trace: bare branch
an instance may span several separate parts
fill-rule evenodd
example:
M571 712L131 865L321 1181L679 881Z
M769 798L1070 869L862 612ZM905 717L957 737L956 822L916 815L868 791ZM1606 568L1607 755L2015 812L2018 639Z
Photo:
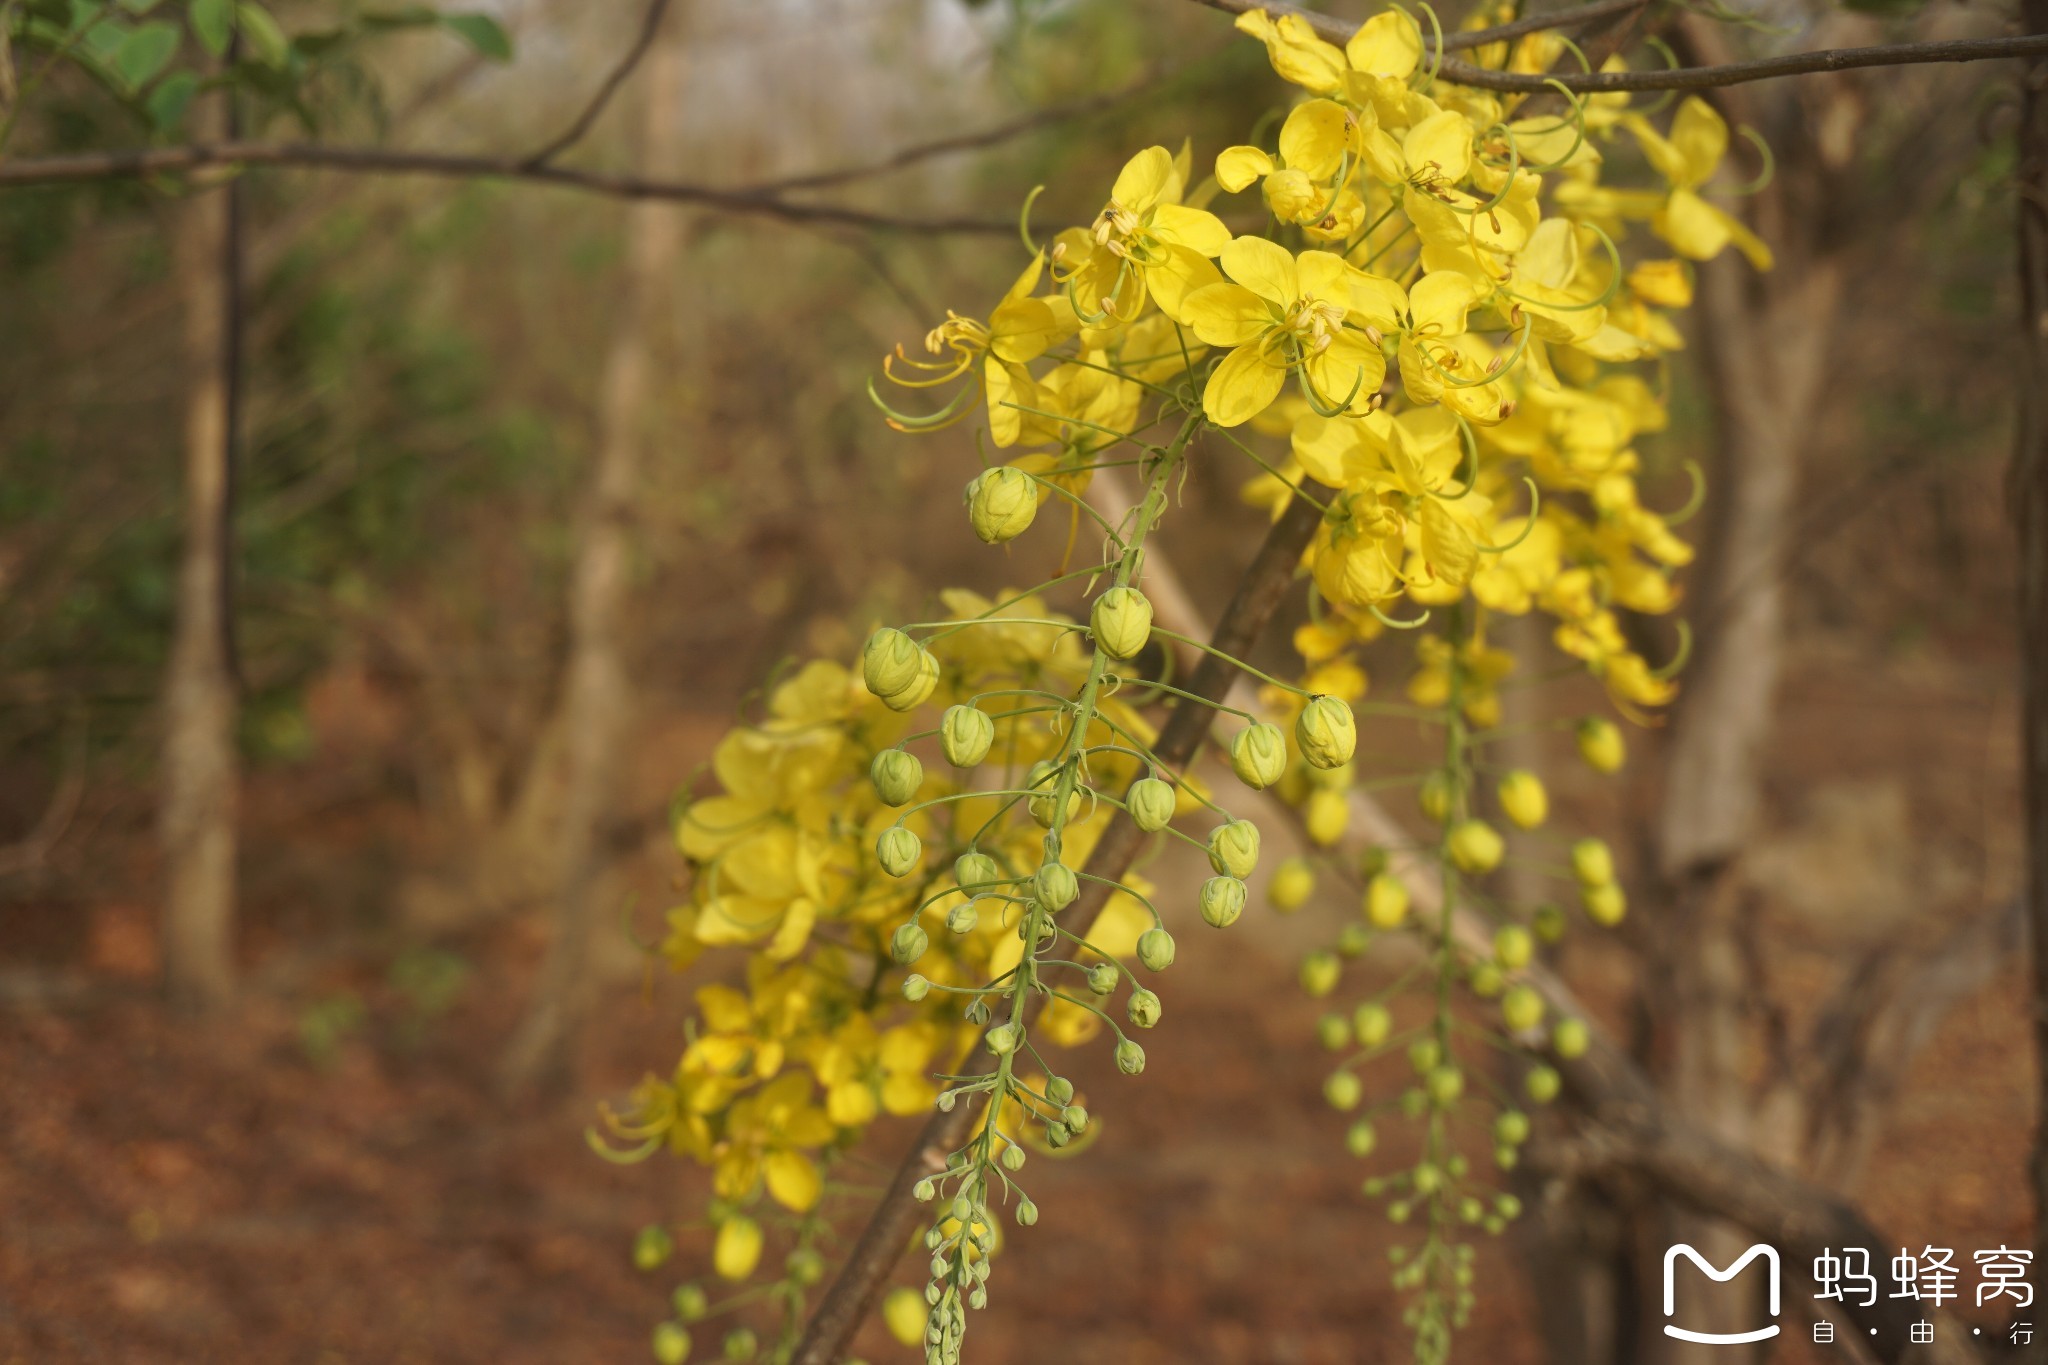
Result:
M1589 24L1643 7L1649 0L1595 0L1591 3L1527 17L1503 24L1443 35L1443 50L1471 49L1549 29ZM1284 3L1269 3L1264 0L1195 0L1199 3L1234 15L1262 9L1275 18L1293 16L1304 20L1319 36L1339 44L1347 41L1359 29L1356 23ZM1433 35L1424 34L1425 47L1434 46Z
M960 217L907 218L842 206L789 203L763 191L530 164L519 158L417 152L373 147L334 146L311 143L219 142L0 162L0 188L156 176L213 167L273 166L331 170L343 173L411 175L448 179L484 179L522 181L617 198L693 204L731 214L921 234L1011 234L1017 229L1013 220Z
M634 42L572 123L555 138L525 159L522 165L543 167L580 141L599 118L614 96L650 49L659 30L670 0L650 0Z

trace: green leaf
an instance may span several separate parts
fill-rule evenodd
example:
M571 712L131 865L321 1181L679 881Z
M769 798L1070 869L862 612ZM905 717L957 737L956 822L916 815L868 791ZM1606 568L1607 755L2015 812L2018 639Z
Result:
M161 0L117 0L121 7L131 13L139 16L147 14L159 4Z
M146 23L131 31L114 54L113 63L116 70L131 89L140 89L161 73L179 45L180 31L174 24L160 20Z
M98 22L85 31L80 46L84 52L104 63L112 63L127 40L128 29L116 21L107 19Z
M146 108L155 129L159 134L170 135L179 129L189 106L200 84L196 74L185 69L170 74L152 90L146 100Z
M289 58L289 41L273 17L259 5L249 0L241 0L236 9L237 24L253 56L264 65L279 69L285 66Z
M194 34L210 54L218 58L226 52L233 31L234 13L232 0L193 0L188 19Z
M509 61L513 55L513 47L510 37L496 19L484 14L460 14L442 16L441 22L452 32L464 40L480 55L498 61Z

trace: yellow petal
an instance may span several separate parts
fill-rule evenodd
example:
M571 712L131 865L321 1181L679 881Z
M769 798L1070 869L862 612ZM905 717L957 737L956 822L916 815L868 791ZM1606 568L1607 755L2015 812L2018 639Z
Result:
M1382 352L1359 334L1348 330L1339 334L1328 348L1308 361L1306 366L1326 408L1348 400L1350 408L1363 411L1384 380L1386 366Z
M1663 210L1653 221L1652 226L1680 255L1696 260L1707 260L1717 255L1731 240L1730 219L1689 189L1677 189L1672 193Z
M873 1121L878 1111L876 1099L872 1087L863 1080L847 1080L830 1086L826 1095L826 1113L833 1123L841 1127L853 1128L863 1126Z
M1267 305L1256 295L1242 285L1226 282L1220 282L1191 291L1182 302L1182 319L1203 342L1217 346L1239 346L1255 341L1274 322Z
M1453 185L1463 180L1471 166L1473 131L1470 121L1461 113L1445 109L1411 127L1403 142L1402 151L1411 175L1429 174L1432 179L1440 179Z
M1376 15L1365 23L1346 45L1345 52L1351 67L1362 73L1399 79L1407 78L1419 66L1422 50L1421 35L1414 21L1399 11L1389 10Z
M1216 257L1231 241L1229 229L1212 213L1175 204L1163 204L1156 209L1151 220L1151 232L1163 242L1189 248L1203 257Z
M1344 107L1329 99L1314 99L1297 106L1284 121L1278 140L1280 154L1289 168L1304 172L1315 181L1327 180L1336 173L1345 158L1351 120Z
M1174 174L1173 156L1165 147L1155 145L1133 156L1120 171L1111 193L1111 202L1134 214L1141 214L1157 205Z
M1171 245L1166 248L1164 260L1144 268L1144 280L1162 314L1178 322L1187 323L1186 300L1195 291L1211 285L1224 283L1221 274L1207 256L1187 246ZM1134 398L1138 391L1133 385L1129 391Z
M1021 364L1034 359L1070 335L1045 299L1023 298L1008 301L998 306L990 316L991 350L1000 360Z
M1259 147L1241 145L1227 148L1217 156L1215 168L1216 179L1226 192L1239 193L1257 180L1273 171L1275 167L1271 157Z
M1461 585L1469 581L1478 561L1478 550L1470 534L1443 502L1431 497L1424 502L1420 517L1422 554L1434 573L1446 583Z
M794 1212L806 1212L816 1205L822 1193L822 1178L815 1164L807 1155L792 1151L778 1151L769 1153L764 1162L764 1173L769 1194L779 1203Z
M1241 345L1230 352L1212 374L1205 388L1203 399L1204 411L1213 422L1222 427L1237 427L1266 409L1278 396L1285 382L1286 367L1268 362L1253 345Z
M719 1275L729 1280L738 1281L748 1278L759 1263L764 1239L759 1225L746 1216L734 1216L719 1227L714 1250L714 1267Z
M1714 174L1727 150L1729 129L1720 114L1704 99L1693 95L1682 103L1673 121L1670 140L1684 167L1684 179L1679 182L1688 187L1701 185Z
M1438 271L1423 276L1409 292L1410 313L1414 328L1442 338L1465 332L1466 312L1476 302L1478 290L1470 277L1458 272Z
M1232 240L1219 255L1223 272L1233 280L1266 300L1284 307L1301 297L1294 257L1284 248L1264 238L1241 236Z
M938 1097L937 1087L923 1075L908 1072L891 1074L885 1079L882 1089L882 1106L891 1114L899 1116L913 1115L930 1109Z

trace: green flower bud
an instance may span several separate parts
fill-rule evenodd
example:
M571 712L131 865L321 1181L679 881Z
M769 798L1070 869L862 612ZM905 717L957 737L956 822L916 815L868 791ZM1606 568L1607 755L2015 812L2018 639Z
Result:
M728 1333L722 1344L723 1353L726 1360L736 1365L752 1360L758 1351L758 1337L752 1329L741 1327Z
M1314 871L1305 859L1290 856L1277 867L1268 885L1268 900L1275 910L1284 913L1291 913L1304 905L1313 892L1315 884Z
M1345 1142L1347 1149L1354 1157L1362 1159L1368 1157L1376 1147L1377 1139L1376 1129L1370 1121L1361 1119L1350 1126L1347 1130Z
M1498 1116L1493 1126L1494 1137L1499 1144L1510 1146L1518 1146L1529 1138L1531 1128L1529 1117L1519 1110L1508 1110Z
M1161 1002L1156 993L1141 987L1132 992L1127 1003L1127 1016L1133 1025L1140 1028L1150 1028L1156 1025L1161 1015Z
M1603 719L1590 717L1580 721L1576 729L1577 746L1584 761L1597 772L1611 774L1619 770L1625 762L1626 748L1622 734L1617 727Z
M1114 964L1102 963L1088 969L1086 974L1087 984L1092 993L1105 996L1113 993L1119 983L1120 975Z
M1144 648L1150 637L1153 621L1153 607L1144 594L1136 588L1122 586L1110 588L1095 599L1091 611L1091 627L1096 644L1113 658L1126 659L1134 657Z
M1564 1018L1555 1025L1552 1032L1551 1046L1559 1057L1569 1060L1584 1056L1590 1045L1590 1031L1584 1020L1577 1018Z
M1481 998L1489 999L1499 996L1506 986L1506 979L1498 966L1490 961L1478 962L1472 969L1469 978L1470 989Z
M1449 1107L1463 1094L1464 1078L1462 1071L1454 1066L1439 1066L1431 1071L1426 1079L1426 1085L1431 1101L1438 1107Z
M1390 1035L1393 1021L1391 1013L1382 1003L1368 1002L1357 1007L1352 1018L1352 1024L1360 1046L1364 1048L1378 1047Z
M1511 1220L1518 1218L1524 1209L1519 1197L1504 1193L1496 1197L1495 1210L1502 1219Z
M1442 770L1434 770L1427 775L1419 788L1418 801L1424 816L1434 823L1442 824L1448 821L1455 807L1458 787L1450 774Z
M1420 1163L1414 1168L1411 1176L1413 1187L1417 1194L1425 1197L1435 1193L1443 1187L1444 1173L1440 1168L1431 1163Z
M1068 1130L1076 1134L1084 1132L1088 1125L1090 1117L1085 1107L1077 1105L1067 1105L1062 1109L1060 1120Z
M1419 1120L1429 1109L1429 1100L1427 1095L1420 1087L1413 1087L1403 1092L1399 1099L1399 1104L1402 1114L1412 1120Z
M650 1271L658 1268L669 1260L674 1251L673 1238L666 1228L660 1225L649 1225L642 1228L636 1236L632 1251L632 1260L637 1270Z
M1006 1022L990 1029L986 1035L986 1042L990 1052L998 1056L1007 1055L1015 1050L1020 1041L1021 1031L1016 1023Z
M1443 1051L1440 1044L1433 1038L1424 1037L1411 1044L1408 1050L1408 1058L1413 1069L1419 1075L1425 1075L1437 1067L1443 1059Z
M863 679L869 691L878 697L885 697L908 690L915 684L921 671L925 651L903 631L888 626L874 632L864 646L862 661Z
M1405 1201L1397 1201L1387 1205L1386 1214L1390 1222L1397 1224L1405 1224L1411 1217L1411 1206Z
M1279 782L1285 771L1287 762L1285 740L1278 727L1269 723L1259 722L1246 727L1232 738L1229 754L1231 767L1239 779L1254 790L1262 790Z
M910 685L900 692L883 695L881 699L890 709L900 712L910 712L920 705L933 693L940 675L940 666L936 658L927 652L921 652L918 673Z
M1038 490L1035 481L1023 471L1009 466L998 466L983 470L966 487L964 495L971 527L979 539L988 544L1006 543L1021 534L1031 525L1038 509Z
M1033 1201L1027 1197L1020 1199L1014 1215L1018 1225L1027 1227L1034 1226L1038 1220L1038 1209Z
M1177 801L1173 787L1163 780L1149 777L1140 779L1133 784L1126 796L1127 809L1137 827L1147 833L1156 833L1165 828L1174 817Z
M1618 884L1609 883L1603 885L1582 887L1581 900L1590 918L1604 926L1611 927L1621 921L1626 912L1626 895Z
M685 1283L677 1287L672 1294L672 1305L678 1319L686 1323L698 1321L705 1316L709 1308L708 1294L697 1283Z
M1355 720L1350 706L1338 697L1318 696L1311 699L1297 718L1295 729L1297 744L1305 760L1313 767L1326 770L1335 769L1351 761L1356 745Z
M822 1255L813 1248L800 1247L791 1251L785 1262L785 1270L790 1280L801 1286L813 1286L821 1282L826 1270L826 1264Z
M921 763L914 755L900 748L889 748L876 753L871 764L870 777L877 794L884 803L892 807L900 807L912 801L922 784L924 775Z
M1520 924L1502 925L1494 934L1494 951L1496 959L1505 970L1518 970L1528 965L1533 958L1535 947L1535 941L1529 930Z
M903 982L902 993L907 1001L914 1003L921 1001L928 995L931 983L921 975L912 974Z
M1347 958L1355 958L1363 955L1371 946L1374 933L1364 925L1355 923L1347 923L1340 928L1336 948L1340 955Z
M1449 830L1446 841L1446 850L1453 864L1468 874L1480 875L1491 871L1499 865L1505 852L1505 843L1501 835L1482 820L1468 819L1459 822Z
M1615 882L1615 870L1611 850L1603 840L1588 837L1578 840L1570 850L1571 864L1574 874L1583 887L1605 886Z
M925 930L914 921L899 927L893 935L891 945L892 958L901 965L909 965L920 959L928 947L928 936Z
M961 854L954 863L954 875L956 883L963 889L971 893L992 888L1003 880L1001 867L992 856L976 851Z
M920 838L905 826L895 825L883 831L877 840L876 851L878 860L885 871L895 877L904 877L916 867L921 857L922 847Z
M1545 903L1537 907L1532 915L1532 926L1537 937L1545 943L1554 944L1562 940L1566 929L1565 913L1555 904Z
M1049 1145L1055 1149L1062 1148L1070 1142L1073 1135L1063 1124L1055 1122L1047 1125L1045 1131L1045 1138Z
M978 927L979 913L977 902L970 900L953 906L947 913L945 923L948 930L957 935L966 935L972 933Z
M1341 962L1335 954L1325 950L1318 950L1308 954L1303 960L1300 970L1300 981L1303 989L1312 999L1323 999L1335 989L1341 974Z
M1144 1068L1146 1059L1143 1049L1135 1041L1125 1040L1119 1042L1114 1053L1116 1064L1123 1074L1133 1076L1140 1074Z
M1388 871L1373 875L1367 885L1363 908L1367 919L1373 927L1383 930L1395 930L1404 923L1410 908L1410 893L1402 881Z
M1026 1163L1027 1157L1023 1148L1014 1142L1005 1147L1000 1160L1005 1169L1013 1173L1019 1171Z
M1053 1103L1063 1107L1072 1101L1075 1091L1070 1079L1063 1077L1053 1077L1048 1082L1045 1089L1046 1096Z
M1561 1089L1561 1078L1555 1070L1547 1066L1540 1065L1531 1069L1525 1080L1525 1089L1532 1100L1540 1104L1548 1104L1557 1097Z
M942 715L940 727L940 741L942 752L951 765L963 768L974 768L986 758L994 739L994 723L988 715L975 707L963 704L956 704L948 707Z
M1025 788L1041 794L1030 797L1027 804L1030 817L1042 827L1050 829L1056 821L1057 794L1059 765L1046 759L1033 764L1027 776ZM1065 816L1070 819L1076 814L1080 800L1080 792L1076 790L1070 793Z
M1247 895L1245 884L1236 878L1227 876L1215 876L1206 880L1201 889L1199 902L1201 915L1205 922L1216 928L1227 928L1239 918L1245 906Z
M1498 786L1497 793L1501 807L1512 823L1525 830L1535 829L1547 819L1549 807L1547 793L1539 777L1531 771L1516 769L1505 774Z
M936 1186L930 1178L924 1178L917 1182L913 1189L913 1196L918 1202L928 1203L936 1196Z
M1148 970L1156 972L1164 970L1172 965L1175 959L1176 945L1170 933L1163 928L1155 927L1141 934L1137 942L1136 950L1139 960Z
M1341 1112L1355 1109L1363 1098L1363 1084L1357 1076L1348 1071L1340 1070L1327 1076L1323 1089L1324 1098L1334 1108Z
M1207 847L1210 864L1217 874L1229 876L1242 880L1250 875L1257 865L1261 837L1256 825L1244 820L1232 820L1212 830Z
M1319 1018L1317 1025L1318 1040L1326 1050L1337 1051L1345 1048L1351 1043L1351 1030L1349 1022L1340 1014L1325 1014Z
M1509 989L1502 999L1501 1010L1503 1021L1510 1031L1520 1033L1535 1028L1542 1020L1545 1007L1542 997L1534 988L1526 985L1518 985Z
M652 1355L660 1365L682 1365L688 1358L692 1344L689 1332L677 1322L662 1322L655 1327L651 1340Z
M1039 868L1035 877L1035 891L1037 898L1047 910L1056 912L1064 909L1077 898L1079 890L1077 877L1073 870L1058 862L1048 862Z

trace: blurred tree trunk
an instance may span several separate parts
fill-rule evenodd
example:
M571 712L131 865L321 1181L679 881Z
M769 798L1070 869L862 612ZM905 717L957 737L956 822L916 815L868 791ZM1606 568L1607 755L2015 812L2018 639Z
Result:
M643 427L656 332L681 240L682 222L675 207L648 203L630 207L617 324L605 357L600 382L597 455L572 571L568 610L569 650L563 694L552 729L558 733L564 782L557 822L553 933L533 996L502 1062L502 1082L511 1091L558 1088L569 1080L577 1023L584 1009L593 929L601 919L600 886L607 862L604 830L618 784L630 693L619 629L629 581L632 522L646 440ZM642 167L650 172L666 169L679 142L678 98L685 52L673 15L666 34L657 40L642 72Z
M230 617L235 372L239 269L233 181L190 193L176 208L175 268L183 301L188 382L184 432L184 539L176 587L174 632L166 681L160 830L166 857L163 957L166 989L175 1001L192 1008L216 1007L230 996L234 983L233 941L236 905L237 808L236 695ZM228 92L210 101L215 133L232 125Z

